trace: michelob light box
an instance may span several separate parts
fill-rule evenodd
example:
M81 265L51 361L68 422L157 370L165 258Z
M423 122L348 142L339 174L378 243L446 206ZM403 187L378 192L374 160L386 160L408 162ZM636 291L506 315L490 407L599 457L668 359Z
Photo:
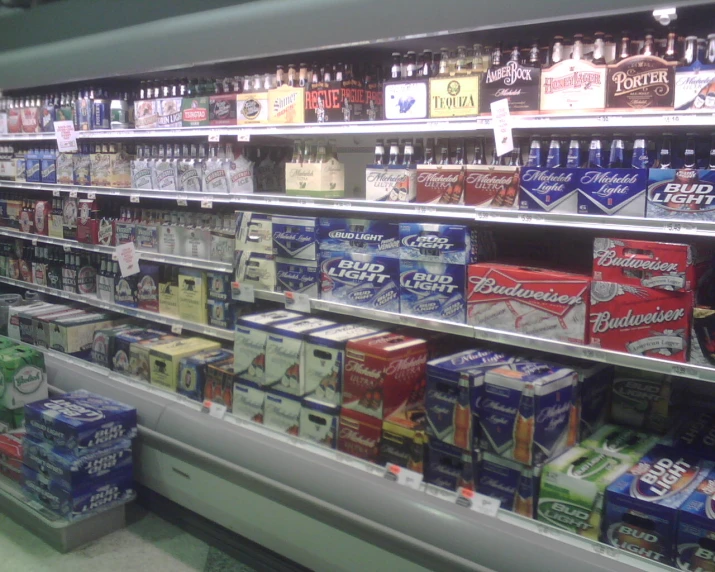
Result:
M712 571L715 567L715 547L713 543L715 539L715 471L711 471L680 507L678 517L678 529L676 537L676 565L680 570L701 571Z
M519 209L528 211L545 212L578 213L578 195L577 186L579 170L564 168L536 168L525 167L521 168L520 184Z
M33 348L24 346L16 346L0 350L0 372L2 379L2 392L0 404L7 409L16 409L34 401L46 399L48 395L47 380L43 353Z
M566 59L559 62L541 72L541 84L540 107L541 111L550 113L575 111L582 112L596 112L601 111L605 108L607 67L595 65L585 60Z
M305 89L301 87L291 87L287 85L282 86L268 91L268 122L272 124L292 124L296 123L301 124L305 122Z
M675 80L675 62L668 62L659 57L642 55L630 57L608 66L606 106L609 110L616 109L627 111L634 111L673 110L674 106Z
M286 194L293 196L313 196L325 198L338 198L344 196L345 182L345 172L344 165L335 159L331 158L324 163L286 163Z
M193 355L206 350L220 349L220 343L200 338L184 338L170 344L160 345L149 350L150 372L150 383L172 391L177 391L180 363L182 358Z
M242 93L237 95L237 122L239 125L246 124L259 124L268 122L268 91L264 92Z
M676 68L675 77L675 110L692 113L715 113L715 66L702 64L698 59L690 66Z
M578 194L577 203L579 214L614 215L621 216L644 217L646 204L646 190L648 182L648 169L602 169L598 170L578 169L576 173L576 189Z
M467 165L466 170L464 197L464 204L473 206L506 209L519 209L519 168L506 166Z
M480 114L491 114L490 104L495 101L507 98L509 102L509 109L511 114L526 113L538 113L539 109L540 81L541 70L512 61L508 61L501 67L488 69L483 75L481 91Z
M538 505L538 520L595 541L599 541L604 495L605 489L630 468L633 463L628 459L581 447L573 447L543 467Z
M375 165L366 167L366 200L370 201L391 202L414 202L416 198L417 172L415 168L405 168L401 166L381 166Z
M529 518L536 518L536 509L539 493L541 467L532 467L488 453L483 453L477 463L475 478L476 491L501 501L500 508L511 511Z
M430 78L429 94L430 98L429 113L431 118L457 117L476 116L479 112L479 90L481 78L481 74L466 76L458 76L443 78Z
M422 119L427 118L428 114L429 101L428 94L428 80L414 80L412 81L388 81L384 83L383 91L384 95L384 116L386 120L405 119Z
M683 168L679 169L649 169L648 174L647 207L646 218L660 218L688 220L715 220L715 170Z
M25 406L25 423L27 434L55 446L79 455L85 454L99 446L108 445L122 439L132 439L136 434L137 414L136 409L111 399L94 394L84 390L78 390L50 399L30 403Z

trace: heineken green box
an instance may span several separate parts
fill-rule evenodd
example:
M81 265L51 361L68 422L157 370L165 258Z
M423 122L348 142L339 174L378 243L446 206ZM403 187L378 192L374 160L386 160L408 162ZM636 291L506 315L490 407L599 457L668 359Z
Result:
M592 449L613 456L617 456L629 461L634 464L639 460L657 444L659 440L657 436L629 428L611 424L606 424L581 443L581 447Z
M599 537L603 505L604 491L608 486L631 467L631 462L619 457L607 455L601 452L581 447L574 447L547 464L543 469L537 515L538 520L587 538L597 541Z
M24 405L38 400L47 399L48 394L44 355L39 351L33 348L24 346L11 347L0 351L0 380L1 384L0 406L12 410L24 407Z

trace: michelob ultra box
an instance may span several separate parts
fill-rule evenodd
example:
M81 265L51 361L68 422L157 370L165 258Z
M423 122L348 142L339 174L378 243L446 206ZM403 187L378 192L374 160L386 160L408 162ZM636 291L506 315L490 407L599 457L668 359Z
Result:
M602 427L587 439L582 441L581 446L590 449L599 451L608 455L622 458L632 463L636 462L660 441L655 435L616 425L608 424Z
M465 323L466 309L466 277L467 267L463 264L448 264L437 262L428 262L412 260L400 260L400 312L403 314L436 319L458 323Z
M306 316L293 321L276 324L268 334L265 351L265 376L264 385L288 394L300 396L306 394L306 337L312 332L326 329L335 326L336 322L319 318Z
M715 170L683 168L679 169L649 169L648 174L647 206L646 213L646 218L659 218L689 220L715 220Z
M180 364L182 358L197 354L202 351L219 349L221 345L217 342L197 337L193 338L183 338L172 343L153 347L149 351L150 383L172 391L177 391L179 382Z
M538 502L541 466L532 467L488 453L483 453L476 469L476 490L480 493L501 501L500 508L511 511L529 518L536 518L536 506Z
M206 382L208 365L216 363L222 363L233 358L233 354L225 350L219 348L202 351L194 355L182 358L180 362L177 388L177 392L190 398L197 401L202 401L204 397L204 389Z
M541 479L541 486L538 503L538 520L595 541L599 540L605 489L630 468L633 462L622 457L611 456L603 452L580 447L573 447L544 466Z
M339 408L316 402L310 399L304 399L300 415L299 432L299 436L308 441L334 449L337 447Z
M299 436L299 431L302 403L302 399L274 390L267 390L265 399L263 424L279 431L295 436Z
M372 254L387 257L400 258L400 228L397 222L385 220L373 220L363 219L322 217L318 219L317 234L318 245L321 251L331 251Z
M681 570L710 572L715 569L715 506L715 471L711 471L708 475L697 487L680 507L678 517L678 528L676 536L676 566Z
M611 411L611 415L613 422L647 431L652 431L663 434L672 426L678 406L675 396L680 393L671 376L634 369L618 367L614 378Z
M659 444L606 489L602 541L637 555L668 565L674 564L678 511L713 468L713 463Z
M474 466L477 454L430 438L427 444L426 462L424 468L424 481L428 484L434 485L448 490L455 491L461 487L474 490Z
M47 380L44 358L44 354L34 348L23 346L16 346L0 350L0 372L1 384L0 404L7 409L17 409L28 403L48 398Z
M265 381L266 357L266 346L268 334L273 331L273 326L288 321L293 321L303 317L301 314L284 310L275 310L277 311L244 316L238 320L235 330L234 355L234 370L242 379L264 385Z
M254 383L239 379L233 386L233 414L238 417L249 420L255 423L263 424L266 392L263 388Z
M316 260L317 247L316 230L317 219L313 217L281 216L272 215L273 249L277 256L307 260Z
M646 191L648 179L648 169L601 169L597 170L579 169L576 173L577 206L579 214L612 215L641 217L645 216L646 202Z
M272 215L252 212L237 212L236 231L236 251L246 251L269 255L275 254L273 238Z
M319 263L315 260L303 260L277 257L275 261L276 274L275 277L275 288L276 292L293 292L304 293L312 298L318 298L318 292L319 274L318 269Z
M504 367L499 367L487 371L484 381L483 397L480 402L479 415L481 428L480 449L528 465L540 464L558 455L574 443L576 430L574 399L575 387L578 381L576 373L572 369L554 367L534 362L523 362Z
M54 448L51 444L30 435L26 435L23 441L24 454L23 461L29 468L55 480L62 486L70 490L88 481L96 481L116 472L132 467L132 442L128 439L119 440L112 445L96 448L92 451L82 456L75 456L61 449Z
M400 307L399 270L399 260L377 255L332 251L320 251L320 269L321 275L320 296L323 300L391 312L399 312Z
M54 446L71 452L77 455L82 455L92 451L98 446L108 445L122 439L132 439L136 434L137 415L136 409L111 399L94 394L84 390L77 390L54 398L35 402L25 405L25 426L28 435L44 441Z
M574 214L578 212L578 176L579 170L563 168L540 168L522 167L520 178L520 187L519 210L543 212L570 213Z

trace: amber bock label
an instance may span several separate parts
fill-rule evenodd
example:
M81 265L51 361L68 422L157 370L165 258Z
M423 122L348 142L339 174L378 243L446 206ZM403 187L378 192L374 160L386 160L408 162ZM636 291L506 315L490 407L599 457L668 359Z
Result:
M479 90L480 74L472 77L454 78L439 78L430 80L430 117L446 117L473 116L478 114L479 98Z
M646 56L635 56L608 67L607 96L607 107L638 110L645 109L673 109L674 103L675 81L675 66L658 57Z
M607 68L603 66L597 66L582 60L566 60L556 64L550 68L543 70L541 77L541 91L540 106L542 111L601 110L605 107L606 79Z

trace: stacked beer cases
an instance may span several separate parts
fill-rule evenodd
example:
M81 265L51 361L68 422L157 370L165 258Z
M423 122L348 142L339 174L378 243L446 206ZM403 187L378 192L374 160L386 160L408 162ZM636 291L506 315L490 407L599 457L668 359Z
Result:
M22 474L22 487L26 496L59 515L71 520L106 509L131 498L133 494L132 438L136 435L137 414L134 408L83 390L78 390L58 397L36 402L25 406L26 428Z

